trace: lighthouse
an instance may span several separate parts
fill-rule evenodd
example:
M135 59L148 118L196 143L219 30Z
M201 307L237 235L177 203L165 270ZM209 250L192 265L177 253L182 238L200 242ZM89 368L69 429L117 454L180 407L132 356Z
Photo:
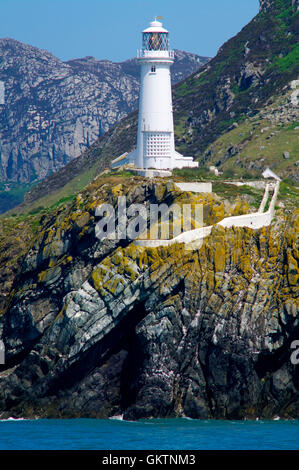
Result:
M184 157L175 150L172 101L171 80L170 68L174 61L174 51L170 50L169 43L169 33L163 26L161 22L156 19L150 22L149 27L142 31L142 49L137 51L137 60L141 68L140 79L139 110L138 117L137 145L135 150L116 159L112 163L114 167L126 164L132 164L138 169L147 170L151 169L164 170L170 170L174 168L197 167L198 163L193 161L193 157Z

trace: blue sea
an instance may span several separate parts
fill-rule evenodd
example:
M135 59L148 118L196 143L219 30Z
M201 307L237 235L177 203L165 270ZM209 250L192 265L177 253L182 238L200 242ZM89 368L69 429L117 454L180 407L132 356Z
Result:
M275 449L284 450L299 450L299 420L282 420L236 421L194 420L181 418L179 419L162 419L131 422L114 419L103 420L89 419L68 419L4 420L0 421L0 450L6 450L156 450L271 450Z

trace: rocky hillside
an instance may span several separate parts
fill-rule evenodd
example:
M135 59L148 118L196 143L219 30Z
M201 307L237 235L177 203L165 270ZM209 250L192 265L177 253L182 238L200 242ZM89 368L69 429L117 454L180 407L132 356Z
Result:
M298 31L296 27L298 20L298 0L269 0L261 3L260 13L233 38L221 47L216 57L192 76L174 87L174 95L176 146L183 154L195 156L203 169L216 164L220 170L227 172L227 176L259 176L268 165L282 177L289 177L298 182L298 163L299 157L298 142L298 71ZM136 144L137 114L133 113L104 135L83 155L49 178L26 195L26 201L30 206L47 205L48 201L54 202L73 193L81 188L104 168L106 162L126 151L130 151Z
M227 132L218 137L205 151L203 159L206 165L215 165L228 176L252 176L259 177L263 170L268 166L282 178L291 178L297 185L299 180L299 80L294 80L284 87L278 95L271 98L259 112L242 120L238 123L234 122Z
M6 183L5 189L10 189L9 183L26 183L41 179L61 168L71 160L77 157L115 123L136 108L139 90L138 67L136 60L127 61L123 63L115 63L105 60L100 61L90 57L63 62L47 52L11 39L0 39L0 81L5 87L4 100L0 100L0 183ZM207 62L208 58L177 50L173 71L173 79L175 83L193 72Z
M6 349L6 363L0 374L0 416L55 417L105 417L122 414L127 419L155 417L184 416L195 418L215 418L298 417L299 381L297 366L292 365L290 344L299 334L297 294L298 290L298 213L292 211L287 217L280 211L272 227L256 231L249 229L214 229L200 249L186 251L183 245L154 249L137 248L129 239L118 241L100 241L95 237L96 207L104 201L116 207L118 195L127 195L127 201L144 204L167 202L201 202L204 207L204 223L216 223L225 215L241 213L248 210L248 203L242 198L232 203L219 195L183 195L170 181L148 180L123 175L99 177L70 204L57 207L43 213L20 218L2 219L0 237L1 252L0 275L6 274L7 286L1 285L2 312L0 325Z
M202 69L177 87L175 91L175 115L177 126L178 140L181 150L198 157L201 161L205 160L205 149L219 136L228 130L234 123L238 124L248 117L257 115L268 104L274 99L279 97L285 88L290 88L290 83L298 78L299 69L298 54L298 0L270 0L261 3L260 13L234 37L223 45L214 59ZM290 117L291 122L295 119Z
M116 63L106 60L102 60L100 61L92 57L86 57L79 59L74 59L67 62L72 68L76 68L78 72L84 72L88 71L96 75L100 75L100 78L104 81L109 81L107 76L105 76L104 71L110 69L112 73L117 70L121 70L121 72L136 79L137 86L139 86L140 67L137 62L136 58L127 60L127 61L120 63ZM171 76L172 84L175 84L181 81L196 71L210 60L210 58L175 49L175 59L171 71ZM106 129L111 126L106 126L105 129Z

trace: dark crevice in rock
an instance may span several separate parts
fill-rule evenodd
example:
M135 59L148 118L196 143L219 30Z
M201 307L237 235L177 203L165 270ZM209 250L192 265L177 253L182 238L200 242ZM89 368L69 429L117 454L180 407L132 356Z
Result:
M257 361L255 365L255 369L259 377L260 378L264 378L268 373L272 373L278 370L282 367L284 363L288 362L288 358L290 358L292 351L291 347L291 343L299 337L299 327L291 328L289 332L289 336L285 338L283 346L271 352L263 353L259 354ZM287 326L283 327L287 330ZM299 386L299 382L297 385Z
M130 335L126 338L125 345L128 352L128 355L124 363L123 368L121 374L120 389L121 395L121 409L125 410L135 402L138 393L138 389L137 384L138 378L142 370L142 366L144 361L144 353L143 346L138 336L136 335L135 330L132 330Z
M211 416L213 416L214 407L213 400L213 395L212 391L209 386L209 371L207 365L202 362L200 358L200 354L198 354L198 361L201 367L202 372L204 377L205 383L205 388L207 400L208 407L210 412Z
M128 344L127 338L135 327L147 314L143 303L141 302L135 306L133 310L124 318L101 340L84 353L80 355L80 360L77 361L55 379L47 391L47 395L55 395L59 391L70 388L76 383L80 381L96 367L99 367L109 360L110 357L123 349L126 349L125 345Z
M23 362L30 353L34 347L40 340L42 336L40 333L35 339L35 340L30 341L30 342L26 348L26 343L24 346L23 350L19 353L15 354L11 356L6 355L5 360L5 364L0 364L0 373L7 370L12 368Z

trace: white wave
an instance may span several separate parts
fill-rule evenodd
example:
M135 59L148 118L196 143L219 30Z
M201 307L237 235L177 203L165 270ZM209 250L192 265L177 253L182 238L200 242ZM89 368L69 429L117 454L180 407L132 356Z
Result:
M183 414L183 415L177 418L182 419L184 419L192 421L195 421L203 423L208 423L211 421L207 419L193 418L192 418Z
M6 419L0 419L0 421L20 421L27 420L29 419L23 418L16 418L10 417Z
M109 417L109 419L116 420L124 421L123 420L123 414L121 415L117 415Z

